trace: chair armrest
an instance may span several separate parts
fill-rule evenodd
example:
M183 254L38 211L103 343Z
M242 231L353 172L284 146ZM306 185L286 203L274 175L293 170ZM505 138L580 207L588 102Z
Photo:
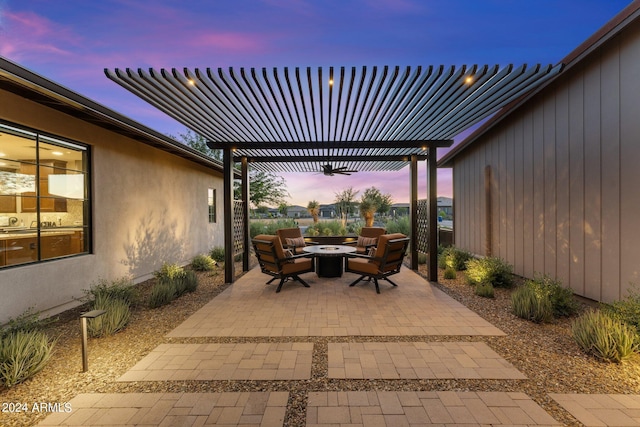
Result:
M344 241L343 240L342 245L355 245L353 246L357 245L357 241L353 240L354 241Z
M351 258L362 258L366 259L373 260L374 258L368 255L355 253L348 253L347 252L346 257Z

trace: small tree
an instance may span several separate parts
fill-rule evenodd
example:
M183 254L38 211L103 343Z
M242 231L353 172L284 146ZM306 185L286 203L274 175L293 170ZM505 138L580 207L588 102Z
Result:
M318 223L319 219L320 205L318 201L314 200L310 201L307 206L307 209L311 216L312 216L314 223Z
M365 190L361 199L360 206L360 213L364 220L367 227L373 226L375 213L384 214L388 212L392 203L391 195L387 194L382 194L376 187L372 187Z
M287 217L288 211L288 205L285 203L281 203L278 207L278 211L283 217Z
M341 216L342 226L346 228L347 219L349 215L355 211L356 204L355 199L359 191L353 189L353 187L349 187L341 192L336 194L335 203L337 213Z
M206 143L206 138L188 129L187 129L186 133L180 133L177 138L173 137L186 145L207 155L210 157L220 161L222 161L222 150L209 148Z

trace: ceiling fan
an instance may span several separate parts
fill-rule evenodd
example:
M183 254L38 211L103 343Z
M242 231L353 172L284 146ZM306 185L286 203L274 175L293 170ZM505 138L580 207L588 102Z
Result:
M351 175L351 173L354 173L358 171L356 170L351 170L346 166L334 168L331 164L326 164L322 166L322 173L326 176L333 176L336 174L347 175Z

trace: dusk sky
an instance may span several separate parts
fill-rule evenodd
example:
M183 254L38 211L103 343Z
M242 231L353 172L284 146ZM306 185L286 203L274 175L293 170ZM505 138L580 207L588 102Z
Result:
M146 1L124 0L0 0L0 55L160 132L175 135L187 132L185 127L104 77L103 68L194 68L374 66L506 64L555 64L625 7L631 0L236 0ZM407 202L409 191L409 167L399 172L357 173L351 176L328 177L311 174L283 174L291 194L290 203L305 206L312 198L324 203L332 203L336 193L348 187L362 191L372 186L392 195L395 202ZM450 172L440 171L438 194L452 196ZM426 197L425 166L420 166L420 198Z

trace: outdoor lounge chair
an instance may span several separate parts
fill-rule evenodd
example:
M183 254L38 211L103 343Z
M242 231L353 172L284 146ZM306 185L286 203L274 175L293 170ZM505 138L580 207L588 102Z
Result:
M292 251L295 255L304 253L303 249L307 244L307 243L302 235L300 228L297 227L293 228L288 228L278 229L276 232L281 241L284 248Z
M345 244L356 244L356 254L369 254L370 249L377 246L378 238L386 233L386 229L381 227L362 227L359 235L357 241L353 242L345 242Z
M360 274L359 278L348 286L354 286L365 278L373 279L378 295L380 291L378 280L382 279L386 280L394 286L398 285L390 280L389 276L399 273L409 242L409 238L399 232L392 234L386 234L379 237L376 250L373 256L358 254L348 254L345 271Z
M280 237L273 235L258 235L252 241L255 252L262 272L274 277L266 283L269 284L278 278L281 280L275 292L280 292L284 283L289 279L297 280L305 287L311 287L298 276L301 274L314 271L313 254L307 254L287 256L281 242Z

